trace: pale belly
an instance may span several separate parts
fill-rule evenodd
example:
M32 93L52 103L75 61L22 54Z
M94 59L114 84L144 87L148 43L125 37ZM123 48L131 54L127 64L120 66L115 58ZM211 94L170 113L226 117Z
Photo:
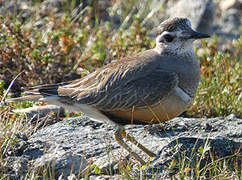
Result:
M76 112L82 112L86 115L90 117L92 120L97 121L113 123L124 124L132 124L134 121L134 124L157 124L172 119L176 117L185 111L189 106L191 104L192 98L181 89L177 87L170 95L165 98L161 101L155 105L151 106L147 106L144 108L134 108L131 110L127 110L125 111L119 110L104 112L103 113L96 109L88 105L75 103L70 105L60 102L57 97L45 99L46 102L64 107L68 110Z
M172 93L160 102L157 104L153 106L148 106L145 108L133 108L133 110L125 111L118 110L109 112L107 113L119 118L120 118L124 121L128 121L127 122L128 125L129 123L128 122L132 122L132 120L139 122L142 122L150 124L155 124L166 121L172 119L176 117L185 111L189 106L191 104L192 98L179 88L176 88Z

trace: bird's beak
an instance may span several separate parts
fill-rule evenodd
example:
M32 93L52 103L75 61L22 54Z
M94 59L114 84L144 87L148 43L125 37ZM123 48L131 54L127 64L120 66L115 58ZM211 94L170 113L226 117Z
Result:
M191 39L196 39L209 38L210 36L210 35L203 33L198 32L193 30L192 29L189 33L189 36L186 38Z

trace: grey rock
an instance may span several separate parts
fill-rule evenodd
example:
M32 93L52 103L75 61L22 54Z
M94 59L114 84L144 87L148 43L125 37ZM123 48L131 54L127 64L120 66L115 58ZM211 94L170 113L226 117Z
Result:
M74 168L72 172L75 177L84 172L90 165L94 165L102 170L102 175L118 175L120 169L119 164L123 163L131 158L128 153L117 144L112 137L115 129L111 126L91 121L88 117L83 116L62 121L39 130L26 141L21 159L27 158L24 162L28 161L27 167L32 171L36 171L40 169L44 166L51 165L53 171L56 177L70 178L70 171ZM139 125L127 126L126 131L135 137L142 144L157 154L157 156L150 164L147 168L146 177L151 178L155 175L158 177L169 177L173 174L167 174L166 170L169 164L173 161L177 161L182 157L191 158L194 154L194 158L190 161L186 161L186 163L191 163L191 166L196 166L196 162L201 158L200 166L203 167L206 162L213 161L208 157L209 153L213 153L217 159L222 158L231 157L240 147L242 140L242 119L238 119L233 115L227 117L206 119L200 118L195 119L191 118L177 118L161 125L153 125L145 126ZM135 168L132 173L135 177L139 177L139 170ZM241 164L241 159L236 158L231 160L231 166L236 161ZM10 166L15 173L18 174L17 170ZM138 154L140 152L135 146L131 147L137 150ZM142 157L148 160L146 155L143 154ZM175 174L177 169L173 170Z
M235 31L239 32L239 28L241 25L241 16L239 16L239 11L242 11L234 8L230 9L229 9L222 14L222 23L220 23L224 26L222 27L224 32L237 32Z
M206 137L208 138L181 137L180 137L170 142L167 146L166 144L163 148L158 154L158 158L152 162L153 166L149 167L147 171L147 176L152 177L155 173L159 177L170 177L176 174L179 168L178 166L174 166L171 170L170 166L172 163L181 164L182 160L185 165L189 164L194 169L198 168L201 169L207 164L213 163L217 160L220 159L224 161L230 159L229 166L232 170L235 166L241 167L242 163L241 159L239 159L239 155L242 151L238 152L240 147L240 143L232 140L229 140L223 137L212 138ZM231 158L232 155L237 153L237 156ZM170 169L170 173L164 170ZM212 154L214 159L212 159L211 154Z
M59 117L64 117L64 112L65 114L64 108L54 105L48 105L44 106L35 106L30 108L20 109L15 110L14 112L24 114L26 115L28 119L36 119L45 117L51 113L51 112L55 114Z
M1 15L5 17L8 15L16 15L22 19L24 19L23 20L31 15L32 11L30 10L32 5L33 5L31 1L21 0L10 0L8 1L0 1L0 15Z
M50 14L51 13L57 13L63 10L63 5L65 1L66 0L46 0L42 2L40 7L39 12L41 16L46 16Z
M61 118L65 117L65 113L64 108L58 106L52 105L47 105L45 106L36 106L24 109L19 109L14 111L14 112L27 115L26 116L28 120L29 118L29 123L35 125L35 128L38 129L55 123L60 121L61 119Z
M12 177L16 177L13 179L19 179L19 177L24 176L25 176L25 175L28 171L29 167L28 166L29 157L23 156L15 156L11 157L11 156L7 158L6 157L5 162L6 162L4 166L4 167L6 171L9 170L9 173L10 171Z
M170 4L168 2L167 14L168 16L175 17L184 17L188 18L191 22L193 28L200 32L206 33L210 34L212 32L213 22L215 11L215 6L212 0L195 0L197 1L191 0L179 0L174 6L173 4L174 2Z
M224 44L225 43L227 39L233 40L234 39L239 39L241 34L240 32L242 20L242 15L241 11L242 7L242 3L241 0L226 0L222 1L217 1L215 22L213 29L213 30L218 37L223 40L220 44Z
M59 177L63 177L65 178L73 174L77 175L85 170L88 165L86 160L85 159L82 155L75 154L71 152L67 152L63 150L59 150L57 145L56 149L52 149L52 152L46 153L42 156L31 163L32 167L32 171L33 170L38 172L41 171L43 167L47 167L51 168L52 176Z
M220 1L219 6L222 11L229 10L227 9L233 8L240 9L241 11L242 7L242 1L240 0L222 0L224 1Z

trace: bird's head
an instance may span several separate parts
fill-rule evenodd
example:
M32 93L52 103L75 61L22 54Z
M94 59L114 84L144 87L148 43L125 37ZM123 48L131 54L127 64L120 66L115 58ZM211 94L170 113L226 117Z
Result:
M172 18L174 19L169 19L163 22L158 26L156 34L156 47L155 49L159 52L163 51L175 53L179 54L187 52L193 51L192 44L193 41L197 39L207 38L210 37L208 34L206 34L194 31L191 27L191 24L189 20L185 18Z

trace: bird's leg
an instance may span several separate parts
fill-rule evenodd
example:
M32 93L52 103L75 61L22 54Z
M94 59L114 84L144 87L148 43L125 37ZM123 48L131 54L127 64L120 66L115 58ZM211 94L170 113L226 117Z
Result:
M151 157L155 157L156 156L153 152L149 150L140 143L135 139L129 135L123 130L123 132L121 134L122 137L127 139L128 140L132 143L134 144L144 152Z
M122 127L118 127L118 128L115 133L115 138L118 143L123 147L133 156L134 156L134 158L140 162L142 163L140 164L145 164L145 162L139 155L132 151L132 150L123 140L123 138L125 138L129 141L134 144L144 152L151 157L155 157L155 154L151 151L149 150L141 144L134 138L127 134L126 133L124 128Z
M125 149L129 152L131 156L132 156L143 165L147 164L146 163L137 153L133 152L131 148L123 141L124 136L124 134L126 139L126 134L124 128L122 127L118 127L118 128L115 133L114 136L115 140Z

